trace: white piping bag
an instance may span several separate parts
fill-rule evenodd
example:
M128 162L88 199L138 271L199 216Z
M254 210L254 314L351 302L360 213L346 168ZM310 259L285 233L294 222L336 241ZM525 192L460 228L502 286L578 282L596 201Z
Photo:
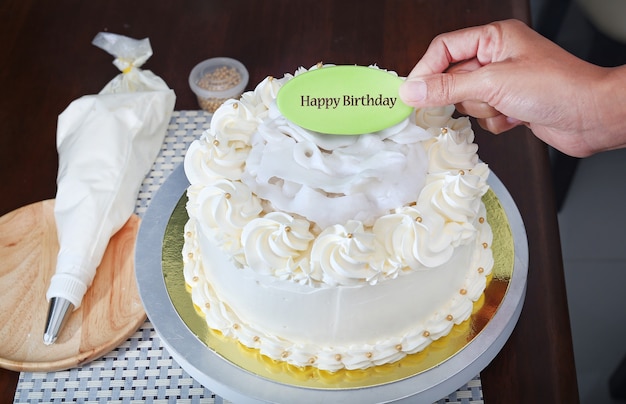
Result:
M84 96L72 102L58 118L57 133L57 146L59 157L59 168L54 212L60 248L55 271L45 297L50 301L44 337L44 344L54 343L69 313L80 306L85 293L92 282L110 239L126 222L133 213L138 192L143 180L151 168L163 142L175 103L175 94L162 79L151 72L139 68L153 53L148 39L138 40L110 33L99 33L92 43L116 57L114 63L122 72L106 85L99 94Z

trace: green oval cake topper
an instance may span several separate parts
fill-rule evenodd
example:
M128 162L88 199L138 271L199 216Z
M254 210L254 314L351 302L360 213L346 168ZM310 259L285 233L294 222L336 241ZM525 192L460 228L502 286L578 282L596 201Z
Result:
M280 111L286 118L303 128L322 133L338 135L356 135L375 132L393 126L408 117L413 109L402 102L398 95L399 87L403 80L395 75L380 69L361 66L329 66L302 73L289 81L278 91L277 104Z

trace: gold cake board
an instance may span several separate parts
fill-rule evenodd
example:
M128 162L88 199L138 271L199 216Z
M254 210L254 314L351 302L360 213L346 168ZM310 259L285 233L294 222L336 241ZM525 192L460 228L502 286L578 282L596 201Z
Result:
M216 393L229 400L249 402L290 400L297 397L298 402L313 402L322 400L371 402L392 401L410 397L434 401L457 389L481 371L498 352L512 331L521 310L525 293L528 257L526 235L520 215L505 187L492 172L489 182L491 189L483 199L487 208L487 216L494 233L493 249L495 264L484 295L474 306L474 311L470 319L454 327L450 334L434 342L423 351L406 357L395 363L362 370L321 371L315 368L300 368L270 359L208 328L202 316L194 307L184 281L182 267L183 226L187 220L184 192L188 184L181 165L168 179L158 192L145 215L138 237L136 260L137 281L147 314L166 347L183 368L198 381Z

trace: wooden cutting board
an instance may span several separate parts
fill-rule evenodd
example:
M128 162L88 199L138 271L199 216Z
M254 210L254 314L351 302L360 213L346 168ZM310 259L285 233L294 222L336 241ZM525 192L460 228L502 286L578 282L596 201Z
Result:
M139 328L146 318L136 284L134 268L134 254L135 242L140 220L138 216L133 215L120 231L112 237L91 286L87 291L80 307L72 313L55 343L47 347L42 341L48 307L45 295L51 278L55 271L56 259L59 248L53 211L55 200L47 200L22 207L0 218L0 367L17 371L55 371L80 366L104 355L122 343Z

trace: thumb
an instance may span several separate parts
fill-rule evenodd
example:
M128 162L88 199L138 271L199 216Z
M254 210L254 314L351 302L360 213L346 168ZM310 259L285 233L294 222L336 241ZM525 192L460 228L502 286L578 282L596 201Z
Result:
M401 99L405 104L416 107L435 107L455 104L472 99L476 99L475 95L471 93L471 84L470 73L443 73L415 78L408 79L400 86L399 93ZM469 82L469 86L465 85Z

